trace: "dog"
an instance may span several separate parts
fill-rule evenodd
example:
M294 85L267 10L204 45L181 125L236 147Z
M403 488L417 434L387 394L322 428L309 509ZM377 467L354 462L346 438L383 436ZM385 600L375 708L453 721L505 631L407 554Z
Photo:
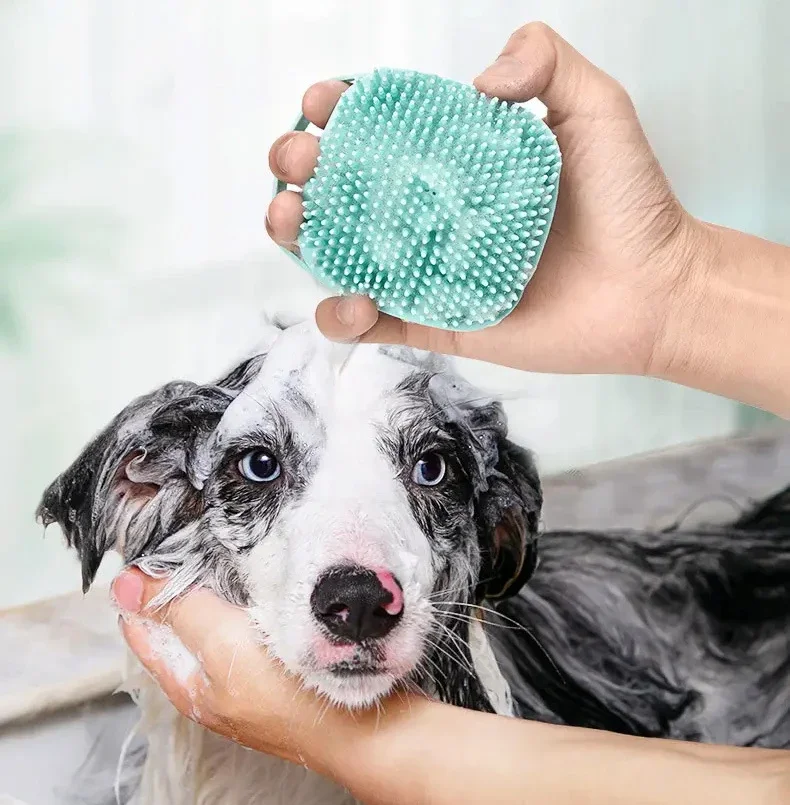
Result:
M130 403L45 492L37 516L46 525L57 522L81 559L83 588L88 589L107 550L119 550L125 563L169 579L161 605L199 584L247 610L269 651L306 685L337 706L369 707L396 688L414 687L443 702L496 714L647 736L764 747L790 747L790 488L763 502L727 526L646 533L625 531L540 533L542 492L532 453L510 441L501 403L462 380L448 359L402 347L330 344L311 323L270 327L255 352L215 383L172 382ZM115 798L135 805L351 803L347 792L300 766L245 750L180 716L144 674L132 673L129 683L142 711L145 734L116 783Z

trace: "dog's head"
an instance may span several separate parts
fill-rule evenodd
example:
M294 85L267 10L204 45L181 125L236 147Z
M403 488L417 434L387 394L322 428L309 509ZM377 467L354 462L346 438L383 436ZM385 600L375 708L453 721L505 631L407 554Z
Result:
M137 564L150 572L172 574L167 595L174 596L197 583L248 609L273 653L310 686L349 706L368 704L400 682L410 682L453 702L488 709L471 661L468 630L476 602L515 594L534 569L541 494L531 455L508 441L502 407L461 380L443 359L402 348L331 345L310 324L275 331L266 349L214 384L171 383L131 403L45 493L38 515L46 524L57 522L81 557L83 585L87 590L107 549L116 548L128 564Z

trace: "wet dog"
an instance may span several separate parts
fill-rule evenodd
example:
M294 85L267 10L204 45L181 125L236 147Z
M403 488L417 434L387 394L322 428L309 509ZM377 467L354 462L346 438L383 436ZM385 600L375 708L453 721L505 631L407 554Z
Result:
M81 558L83 583L87 590L107 550L119 550L125 562L171 578L160 604L199 584L247 610L267 647L288 670L335 704L367 707L398 686L416 686L437 699L476 710L643 735L780 747L790 745L790 490L724 528L663 532L554 533L541 535L541 564L535 574L542 490L531 454L509 440L502 405L465 382L444 358L403 348L329 344L310 323L270 330L263 346L226 376L209 385L175 381L129 404L45 493L39 514L44 523L58 522ZM147 679L138 682L150 748L127 792L134 803L346 803L348 794L300 767L251 753L181 718Z

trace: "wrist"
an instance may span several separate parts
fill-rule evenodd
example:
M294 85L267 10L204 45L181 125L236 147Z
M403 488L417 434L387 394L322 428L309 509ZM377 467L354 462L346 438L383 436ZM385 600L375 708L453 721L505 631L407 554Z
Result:
M390 729L395 702L388 702L382 711L380 704L377 708L352 711L322 704L320 716L307 725L299 738L300 754L305 763L313 770L332 779L347 788L353 789L355 776L363 768L367 768L372 742L381 742L383 733Z
M359 761L361 747L366 733L367 711L354 712L339 708L321 699L315 713L310 713L306 719L299 718L304 724L298 735L293 735L294 744L298 746L298 762L310 769L348 788L349 773Z
M692 371L697 358L695 333L701 306L707 302L705 288L722 247L718 230L687 214L671 256L672 267L670 271L672 278L667 294L663 312L656 332L645 372L647 376L668 380L673 380L680 375Z
M358 799L372 805L381 805L396 802L422 803L421 795L431 773L420 766L426 755L426 747L433 745L437 738L437 724L443 728L443 714L455 708L413 694L403 693L391 697L374 708L361 711L334 711L331 719L321 725L304 744L304 760L307 766L348 790Z
M790 337L790 249L740 232L692 220L675 286L646 372L651 376L718 394L786 416L790 414L790 366L786 346Z

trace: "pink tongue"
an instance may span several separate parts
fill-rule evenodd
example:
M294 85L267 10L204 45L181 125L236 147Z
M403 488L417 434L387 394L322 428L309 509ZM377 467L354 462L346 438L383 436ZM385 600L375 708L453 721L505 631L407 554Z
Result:
M404 603L402 589L389 571L377 571L377 576L381 584L392 596L392 600L383 606L384 610L391 615L397 615L402 612Z

